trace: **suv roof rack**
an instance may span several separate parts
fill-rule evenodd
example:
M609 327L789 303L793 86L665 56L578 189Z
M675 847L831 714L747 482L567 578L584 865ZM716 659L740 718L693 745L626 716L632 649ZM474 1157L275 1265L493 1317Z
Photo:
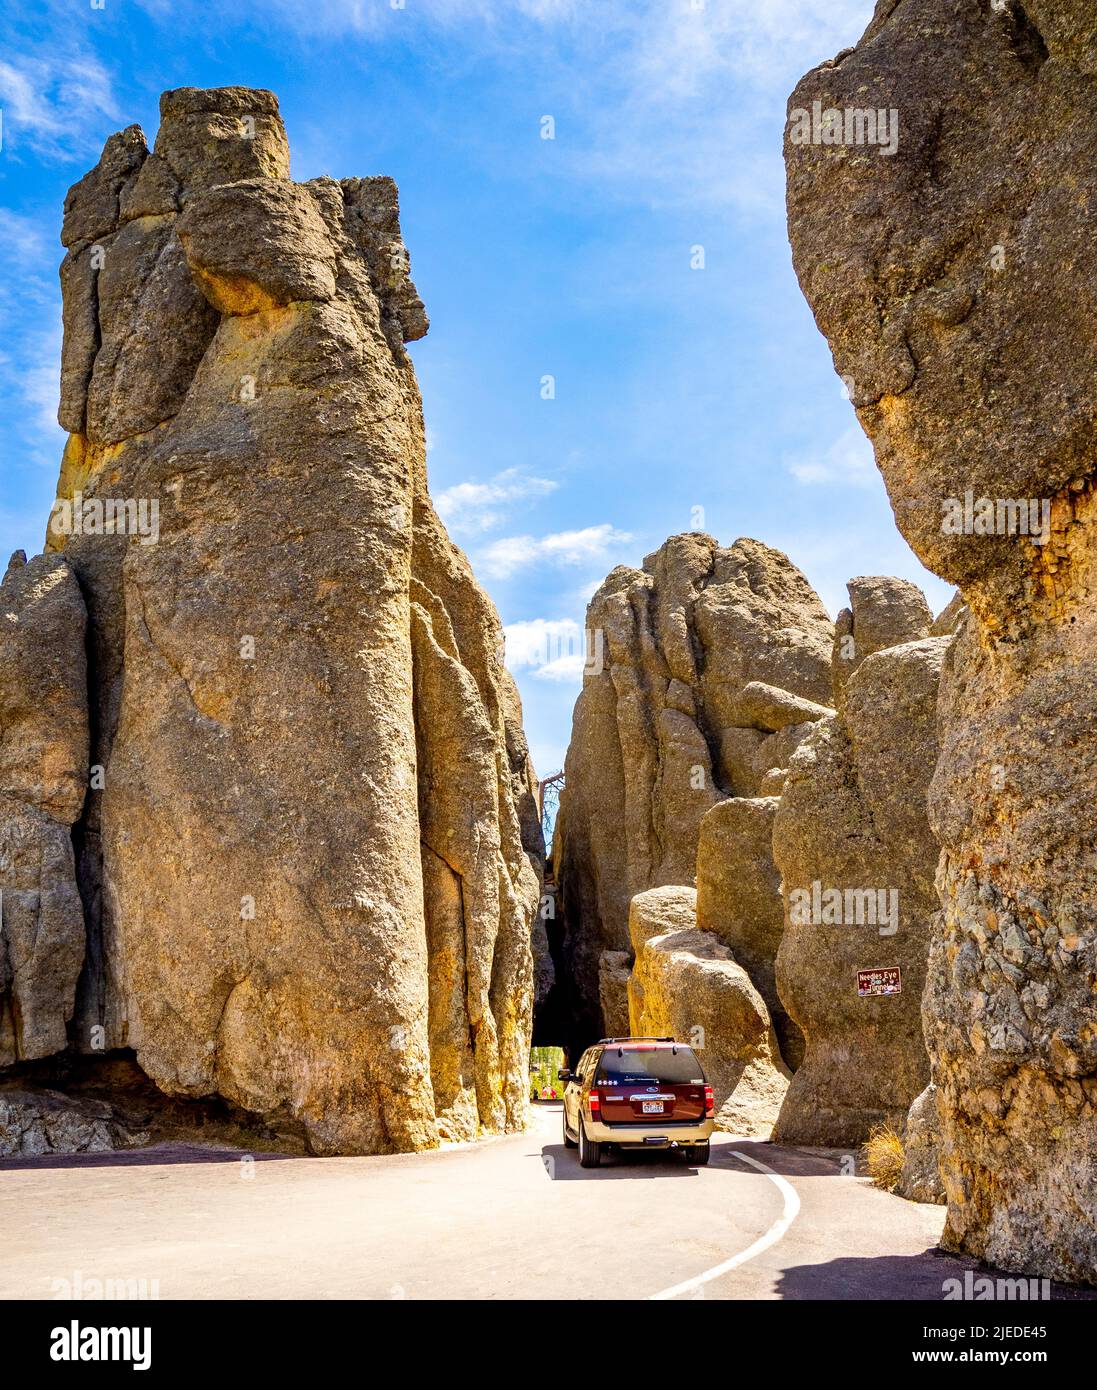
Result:
M631 1042L657 1042L674 1043L675 1039L671 1037L637 1036L627 1037L610 1037L598 1039L598 1045L604 1045L623 1044Z

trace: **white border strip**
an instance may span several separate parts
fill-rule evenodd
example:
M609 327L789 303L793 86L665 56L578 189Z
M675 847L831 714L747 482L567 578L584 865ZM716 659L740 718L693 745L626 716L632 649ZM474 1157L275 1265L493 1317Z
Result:
M794 1188L785 1178L766 1165L747 1155L736 1150L730 1150L733 1155L765 1175L779 1188L783 1198L783 1211L781 1217L760 1237L744 1250L699 1275L650 1296L650 1300L660 1301L672 1299L696 1289L756 1257L783 1237L800 1211L800 1200Z

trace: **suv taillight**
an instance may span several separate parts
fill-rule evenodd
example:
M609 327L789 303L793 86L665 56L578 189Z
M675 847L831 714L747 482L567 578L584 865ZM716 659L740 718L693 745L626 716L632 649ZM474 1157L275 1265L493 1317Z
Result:
M601 1096L597 1090L592 1089L589 1094L588 1099L589 1108L592 1118L596 1118L600 1117Z
M711 1085L706 1084L704 1088L705 1102L705 1118L713 1118L715 1114L714 1094Z

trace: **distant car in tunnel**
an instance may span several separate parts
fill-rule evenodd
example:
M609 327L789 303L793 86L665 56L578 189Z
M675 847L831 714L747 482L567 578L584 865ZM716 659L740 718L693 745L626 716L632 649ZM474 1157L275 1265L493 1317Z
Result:
M708 1163L715 1113L713 1091L692 1048L671 1038L629 1038L604 1038L584 1052L574 1071L561 1069L558 1074L565 1086L563 1100L563 1136L566 1147L578 1147L582 1167L598 1167L606 1150L665 1149L683 1153L688 1163L702 1165Z

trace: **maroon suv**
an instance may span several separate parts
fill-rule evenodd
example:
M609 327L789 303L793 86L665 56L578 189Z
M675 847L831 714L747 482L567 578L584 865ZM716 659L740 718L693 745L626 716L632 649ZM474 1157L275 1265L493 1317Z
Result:
M606 1149L673 1149L684 1152L687 1162L700 1165L708 1163L715 1111L713 1092L692 1049L669 1038L607 1038L584 1051L575 1071L560 1070L559 1079L564 1082L563 1131L565 1146L578 1148L582 1167L597 1167Z

